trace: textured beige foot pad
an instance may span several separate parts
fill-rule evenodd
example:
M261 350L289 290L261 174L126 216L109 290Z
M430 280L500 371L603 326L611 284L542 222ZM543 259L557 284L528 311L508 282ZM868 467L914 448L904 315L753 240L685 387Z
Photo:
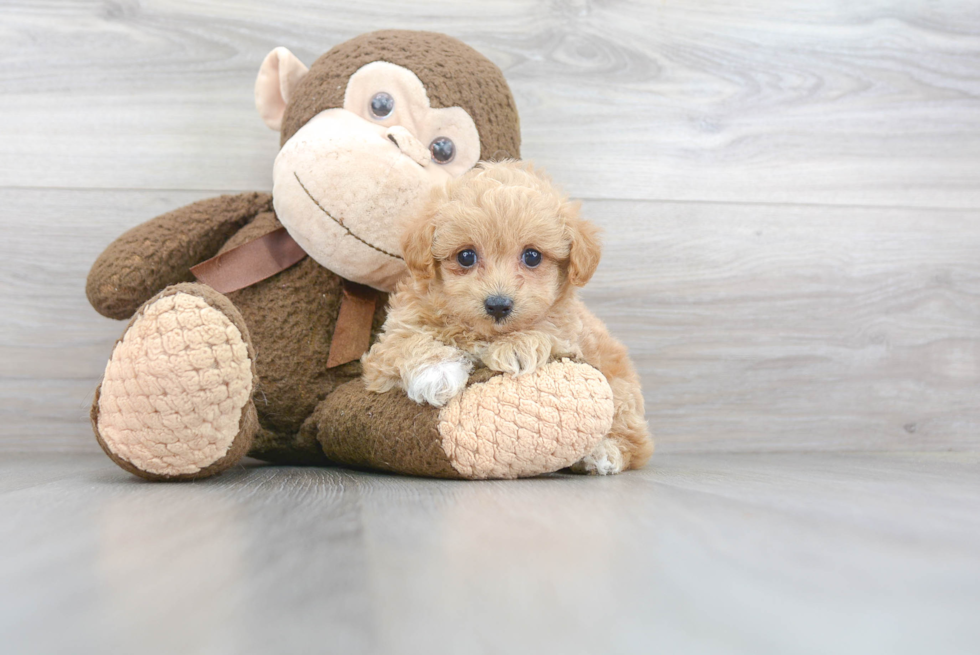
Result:
M443 448L452 465L463 477L476 479L526 477L559 470L575 463L592 449L610 429L613 416L612 392L604 377L593 367L581 363L561 362L547 365L530 374L517 377L497 376L469 388L449 402L441 412L438 426Z
M604 377L592 366L569 361L552 362L533 373L517 377L494 375L484 369L473 373L470 386L441 410L426 404L417 404L399 389L380 394L367 391L361 378L340 386L319 405L303 428L306 438L318 439L327 458L336 463L428 477L480 479L529 477L557 471L569 466L589 454L610 429L613 416L612 392Z
M101 441L110 454L130 464L139 471L162 477L179 477L197 474L227 455L240 431L253 386L253 373L247 339L226 314L198 295L182 292L166 293L146 305L117 344L108 363L97 401L96 429Z

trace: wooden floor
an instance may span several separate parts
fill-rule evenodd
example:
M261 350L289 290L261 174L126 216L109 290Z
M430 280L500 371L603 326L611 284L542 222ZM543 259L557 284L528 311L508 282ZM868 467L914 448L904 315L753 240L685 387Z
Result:
M402 478L334 469L301 469L246 466L205 482L166 485L140 482L97 455L11 455L0 461L0 623L4 653L386 653L776 653L977 653L980 631L980 455L959 453L823 454L677 454L661 456L646 470L606 479L559 477L511 482L466 483Z
M357 652L980 653L980 157L980 4L972 0L748 1L432 0L422 3L389 0L3 0L0 8L0 652ZM97 316L84 299L84 277L99 252L124 230L167 210L220 193L269 189L278 140L254 112L252 88L258 65L271 48L284 44L308 64L331 46L365 31L389 27L444 31L476 47L504 69L521 114L524 156L545 167L605 230L605 256L584 298L629 347L637 363L659 449L649 469L611 480L559 478L511 483L453 484L333 470L241 468L210 482L174 486L142 484L113 467L95 445L87 419L89 403L122 324Z

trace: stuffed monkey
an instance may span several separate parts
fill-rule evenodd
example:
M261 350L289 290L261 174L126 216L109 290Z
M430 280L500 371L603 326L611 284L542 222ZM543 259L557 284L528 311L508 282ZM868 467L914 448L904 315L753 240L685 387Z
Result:
M123 469L152 480L180 480L207 477L228 468L247 455L275 463L309 465L341 464L408 474L454 478L509 478L536 475L565 468L587 455L613 420L610 386L594 368L570 360L551 362L537 372L519 378L476 372L466 390L441 409L413 403L400 390L378 395L364 390L359 359L376 337L385 317L386 294L407 271L398 249L400 223L424 205L433 187L465 172L482 159L519 158L519 121L512 95L499 69L476 51L450 37L428 32L385 31L366 34L332 48L308 69L284 47L273 50L262 64L255 87L257 109L268 126L281 132L281 149L273 166L273 194L244 193L205 200L157 217L122 234L95 262L87 280L87 297L100 314L130 322L114 348L92 405L92 425L101 448Z

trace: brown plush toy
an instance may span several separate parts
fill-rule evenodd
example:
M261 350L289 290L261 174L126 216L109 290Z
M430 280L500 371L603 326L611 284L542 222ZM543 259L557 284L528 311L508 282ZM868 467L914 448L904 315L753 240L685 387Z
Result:
M447 36L425 32L383 31L363 35L331 49L308 69L285 48L277 48L264 60L256 82L256 105L266 124L280 131L282 148L275 162L273 194L246 193L201 201L151 220L123 234L98 258L89 275L86 294L97 312L130 322L113 351L92 407L92 424L101 447L122 468L148 479L176 480L206 477L228 468L246 454L275 463L315 465L340 464L411 474L452 478L507 478L537 475L566 468L588 454L612 424L612 392L602 375L585 364L560 360L520 378L477 372L466 390L441 409L413 403L400 390L378 395L364 389L359 361L384 321L386 294L407 271L398 250L398 226L427 200L432 188L470 169L479 160L519 156L519 122L512 96L499 69L471 48Z

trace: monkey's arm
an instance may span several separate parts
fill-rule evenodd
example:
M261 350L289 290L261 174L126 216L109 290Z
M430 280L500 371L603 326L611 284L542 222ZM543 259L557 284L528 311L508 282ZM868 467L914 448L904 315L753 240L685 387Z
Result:
M264 193L250 192L203 200L159 216L129 230L116 239L97 259L88 275L86 291L90 303L102 315L117 319L128 319L148 299L170 285L194 280L189 268L214 255L229 238L261 212L272 210L272 196Z

